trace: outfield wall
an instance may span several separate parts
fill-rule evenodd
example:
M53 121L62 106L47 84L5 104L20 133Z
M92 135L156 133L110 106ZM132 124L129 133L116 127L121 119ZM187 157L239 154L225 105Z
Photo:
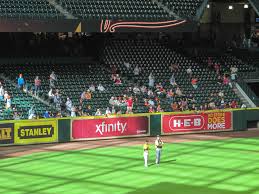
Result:
M251 121L259 121L259 109L250 109L244 110L239 109L235 110L214 111L198 112L159 113L151 114L139 114L103 117L86 117L72 118L50 119L31 120L11 121L0 121L0 145L17 145L32 144L49 143L64 142L88 140L136 137L143 137L161 135L169 135L191 133L219 132L222 131L241 131L247 129L247 123Z

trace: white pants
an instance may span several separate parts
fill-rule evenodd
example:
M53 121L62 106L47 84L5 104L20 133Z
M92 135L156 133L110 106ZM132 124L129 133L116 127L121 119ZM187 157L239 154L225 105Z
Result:
M143 155L144 157L144 166L147 167L148 167L148 151L144 151Z

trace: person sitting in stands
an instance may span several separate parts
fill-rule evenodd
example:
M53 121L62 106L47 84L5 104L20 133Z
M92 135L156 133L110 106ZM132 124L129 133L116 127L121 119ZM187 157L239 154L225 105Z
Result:
M115 81L115 85L121 85L122 83L121 78L120 77L116 77Z
M177 87L176 92L175 92L177 96L182 96L183 95L182 92L179 87Z
M229 85L230 87L231 89L232 87L232 83L230 81L228 76L226 75L224 75L223 80L223 84L225 85Z
M171 104L172 111L175 112L179 111L178 104L179 103L175 102Z
M91 84L89 88L89 89L91 92L95 92L95 85L93 84Z
M139 76L141 69L137 66L139 65L136 65L133 72L135 76Z
M197 81L198 83L198 79L196 78L192 78L191 83L194 89L197 89L198 88Z
M85 92L85 99L87 100L91 100L92 98L92 94L90 90L87 90L86 94Z
M72 102L70 98L67 98L67 100L65 104L66 106L66 110L70 112L72 111L72 106L73 108Z
M186 71L190 78L191 78L193 73L191 67L189 67Z
M152 73L153 72L151 72L148 78L149 80L149 84L148 84L150 88L153 88L155 83L155 78Z
M102 116L102 114L100 110L101 109L97 109L97 112L96 110L95 116Z
M105 90L104 86L100 83L100 85L99 83L97 90L98 88L99 92L104 92Z
M172 86L176 86L177 84L175 78L173 73L170 79L170 83Z
M109 107L107 107L105 114L107 116L111 115L111 112Z

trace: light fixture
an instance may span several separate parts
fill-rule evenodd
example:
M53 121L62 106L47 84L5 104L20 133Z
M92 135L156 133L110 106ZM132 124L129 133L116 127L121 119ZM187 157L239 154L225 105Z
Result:
M231 5L229 5L228 9L231 10L233 9L233 6Z
M247 9L249 7L248 4L244 4L244 8Z
M210 8L210 4L207 4L207 8L209 9Z

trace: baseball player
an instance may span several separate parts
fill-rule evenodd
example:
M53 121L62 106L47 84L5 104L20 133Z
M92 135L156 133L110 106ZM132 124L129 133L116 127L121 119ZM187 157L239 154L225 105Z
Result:
M158 135L155 141L156 155L156 164L160 164L161 153L162 151L163 142L160 137L159 135Z
M143 149L144 153L143 151L144 161L144 166L147 167L148 167L148 162L149 148L148 140L147 139L143 147Z

